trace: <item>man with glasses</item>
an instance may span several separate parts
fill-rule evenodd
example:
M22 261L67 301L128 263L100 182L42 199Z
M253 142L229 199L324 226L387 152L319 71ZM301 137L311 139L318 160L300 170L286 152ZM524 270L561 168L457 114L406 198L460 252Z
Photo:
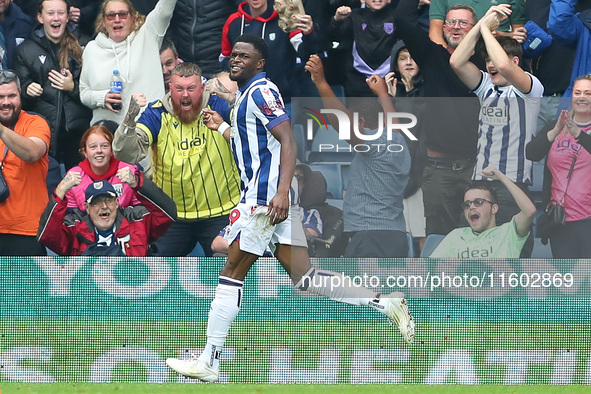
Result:
M458 19L447 19L447 13L453 7L459 5L464 5L472 7L476 13L477 19L483 17L491 6L495 5L504 4L508 4L513 12L510 17L502 21L496 32L498 36L508 36L517 40L518 42L523 43L527 37L527 32L523 26L527 20L524 0L490 0L486 1L478 0L432 0L430 4L429 15L430 19L429 30L429 36L432 41L442 45L446 45L446 39L442 33L442 28L453 26L456 20L461 29L471 28L474 24L468 20Z
M59 255L95 255L146 256L148 245L167 231L176 217L176 207L171 198L141 173L134 173L129 166L118 170L117 177L132 188L141 204L120 209L115 188L107 180L94 182L88 186L85 192L85 212L78 209L67 210L67 202L66 193L81 182L80 174L69 172L57 187L41 218L38 235L38 240Z
M456 22L442 28L446 41L446 46L434 43L420 26L418 20L418 8L419 0L400 0L395 21L400 36L404 41L412 57L420 68L424 81L424 93L426 97L424 111L416 113L419 123L413 132L426 147L426 156L423 163L414 163L422 173L422 184L427 234L446 234L460 225L461 212L458 203L462 198L465 188L469 185L476 158L477 135L479 103L475 96L462 82L450 67L449 60L452 53L476 22L476 14L471 7L463 5L454 6L446 13L446 19ZM484 66L482 59L474 58L478 65Z
M475 182L465 191L464 200L461 204L466 219L471 227L464 227L453 230L439 244L429 257L470 258L519 258L521 251L527 240L536 212L536 207L525 193L506 176L495 167L489 166L482 171L482 176L502 183L507 189L521 210L507 223L497 226L496 217L499 207L496 193L487 181Z
M526 158L525 147L535 134L541 99L544 89L537 77L525 71L519 66L523 55L522 47L517 41L509 37L495 37L493 32L500 22L513 12L506 4L492 7L467 35L451 56L450 65L467 87L475 92L481 101L480 122L477 129L479 137L476 166L471 180L481 180L480 172L489 164L497 167L523 190L528 192L528 186L532 184L532 162ZM510 220L515 213L519 212L519 208L513 201L503 186L497 182L491 182L503 204L497 218L497 223L504 223ZM486 71L482 71L469 60L481 37L484 43L481 53L486 62ZM533 248L533 237L525 247L522 257L529 257Z
M0 203L0 255L45 255L46 251L37 241L35 237L38 229L39 219L48 200L46 181L48 166L48 149L50 142L50 128L46 121L40 116L27 113L21 109L21 88L19 79L12 70L0 70L0 153L1 171L10 191L9 197Z

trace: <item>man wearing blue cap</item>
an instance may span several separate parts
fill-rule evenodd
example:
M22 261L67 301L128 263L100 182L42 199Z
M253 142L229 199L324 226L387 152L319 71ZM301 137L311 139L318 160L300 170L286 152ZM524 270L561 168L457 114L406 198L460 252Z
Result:
M99 181L89 185L85 192L85 212L78 209L67 210L66 192L80 183L80 174L68 173L56 188L52 197L42 216L37 237L40 242L59 255L101 255L146 256L148 245L166 232L176 217L176 207L174 201L141 173L136 174L128 167L120 169L117 174L122 183L127 183L134 191L141 204L120 209L116 191L108 181Z

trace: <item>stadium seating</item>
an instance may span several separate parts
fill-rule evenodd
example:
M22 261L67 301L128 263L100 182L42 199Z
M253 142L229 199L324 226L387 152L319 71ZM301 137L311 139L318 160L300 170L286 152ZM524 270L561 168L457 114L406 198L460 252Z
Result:
M429 256L435 249L441 241L445 236L446 235L438 234L431 234L427 236L427 237L422 250L421 249L420 257L424 258Z
M344 104L345 97L345 93L344 86L340 85L332 85L331 88L336 96L341 99L341 100Z
M194 248L187 256L188 257L205 257L205 253L200 243L197 243Z
M530 195L535 205L539 208L542 202L542 195L543 181L545 165L545 159L539 162L533 162L532 175L532 186L530 186Z
M407 256L408 258L412 258L416 257L415 249L414 244L414 239L411 233L406 232L406 236L408 245L408 252Z
M298 151L297 158L301 163L307 163L307 147L304 128L301 124L295 124L292 129L292 130Z
M347 141L341 140L339 138L338 133L333 127L329 125L327 130L324 126L318 128L315 133L312 142L311 150L308 156L308 163L332 162L345 163L350 163L354 155L352 148Z
M314 171L320 171L323 175L326 180L327 184L327 198L338 199L343 199L343 184L342 177L341 168L340 164L336 163L315 163L313 164L309 164L310 168Z
M340 209L343 210L343 199L327 199L326 202L327 203L330 205Z
M531 258L552 258L552 253L550 243L546 244L548 245L543 245L541 241L541 238L534 238L534 244L532 252Z

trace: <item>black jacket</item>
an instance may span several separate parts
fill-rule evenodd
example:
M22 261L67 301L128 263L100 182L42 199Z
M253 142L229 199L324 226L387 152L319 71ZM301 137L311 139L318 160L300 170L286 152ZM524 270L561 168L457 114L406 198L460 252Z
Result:
M444 153L449 157L461 159L476 159L477 143L478 117L480 110L480 104L477 98L462 82L449 65L450 53L442 46L431 41L419 23L418 0L401 0L396 10L395 22L398 33L406 45L410 54L419 67L424 80L424 97L435 97L439 100L431 99L427 101L425 116L419 116L419 126L424 134L428 148ZM473 57L470 60L478 66L482 63Z
M178 0L174 12L167 34L174 43L181 59L198 64L207 77L221 71L221 66L219 62L219 57L221 50L222 29L228 17L236 10L240 0Z
M6 50L7 64L9 69L14 68L15 60L15 51L22 41L26 39L30 33L33 26L33 20L27 15L15 4L11 3L8 6L4 14L4 19L1 23L2 28L6 45Z
M91 110L86 107L80 102L79 91L79 82L81 67L80 63L70 58L69 63L69 69L74 78L75 86L72 92L63 91L53 88L48 78L49 71L53 69L59 72L61 68L57 59L57 55L52 48L50 42L45 36L43 28L40 24L34 29L29 38L18 47L16 54L15 70L21 80L23 104L24 110L36 112L45 117L50 126L52 134L51 136L50 155L55 157L58 150L57 141L58 134L63 133L71 134L73 138L80 138L89 125L92 114ZM27 95L27 88L33 81L42 85L43 91L41 96L34 98Z

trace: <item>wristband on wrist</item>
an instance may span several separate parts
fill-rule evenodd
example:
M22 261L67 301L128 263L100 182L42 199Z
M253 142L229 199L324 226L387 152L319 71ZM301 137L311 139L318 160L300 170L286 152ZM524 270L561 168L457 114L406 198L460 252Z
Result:
M224 120L224 122L220 124L217 131L221 134L223 135L227 129L228 130L230 127L230 125L226 122Z

